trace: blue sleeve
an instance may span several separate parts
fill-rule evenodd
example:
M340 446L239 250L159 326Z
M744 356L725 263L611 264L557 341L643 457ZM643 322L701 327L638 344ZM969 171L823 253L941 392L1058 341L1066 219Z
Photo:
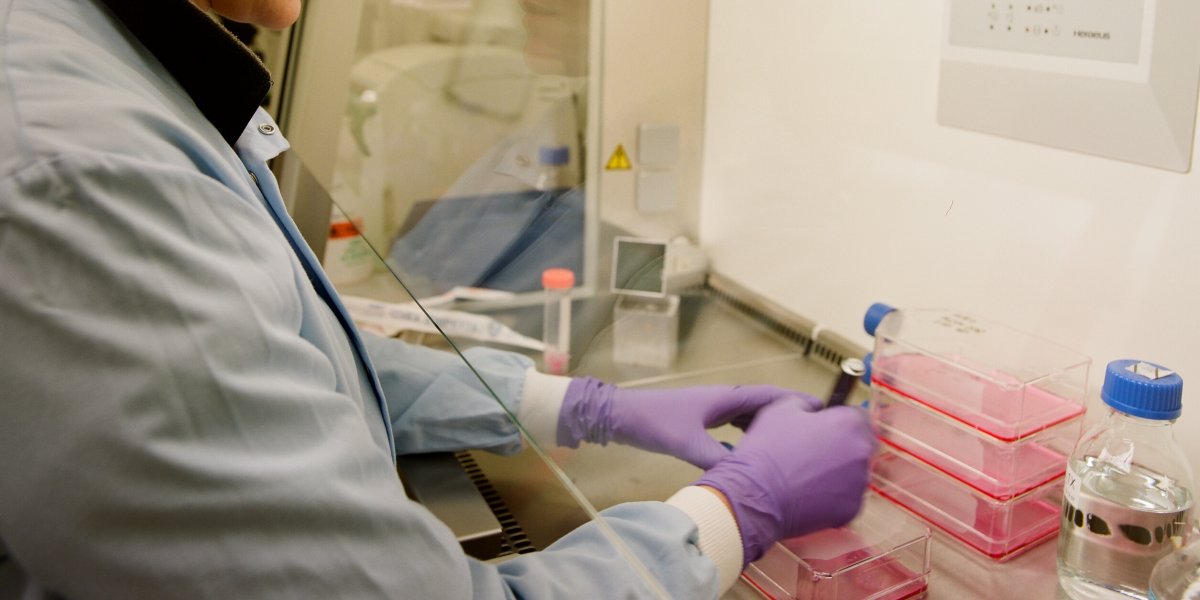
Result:
M493 591L502 589L504 598L586 598L593 600L628 598L654 598L651 590L596 523L592 522L578 528L542 552L524 555L498 565L471 562L471 572L477 598L501 597ZM603 520L652 575L668 597L693 599L716 598L718 593L718 574L713 562L701 554L697 547L698 535L696 525L682 512L661 502L637 502L618 505L601 512Z
M466 361L455 353L405 343L399 340L364 333L364 342L380 379L388 405L398 454L473 449L484 449L506 454L514 453L521 448L520 434L505 410L517 413L526 370L534 365L530 359L519 354L480 347L465 350ZM480 377L488 384L486 388L480 381Z
M269 599L402 597L436 597L445 580L468 580L467 562L449 530L406 496L389 457L371 433L357 388L347 343L323 342L341 332L316 297L292 251L264 210L210 177L169 165L95 153L36 163L0 179L0 357L0 379L5 385L0 412L0 543L9 556L0 566L0 597L58 597L194 599L243 597Z

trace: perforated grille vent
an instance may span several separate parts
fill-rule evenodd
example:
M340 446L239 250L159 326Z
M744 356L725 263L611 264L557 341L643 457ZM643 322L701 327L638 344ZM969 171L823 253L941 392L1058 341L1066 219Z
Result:
M491 510L501 527L502 533L502 550L499 556L530 553L538 550L532 543L496 490L489 481L483 471L468 451L455 453L455 457L467 475Z

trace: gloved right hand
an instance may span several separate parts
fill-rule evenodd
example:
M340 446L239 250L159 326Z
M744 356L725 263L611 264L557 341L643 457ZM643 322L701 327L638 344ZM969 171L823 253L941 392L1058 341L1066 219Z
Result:
M835 407L812 413L800 399L785 399L760 409L733 452L705 473L694 485L709 486L723 493L732 507L742 538L745 564L757 560L775 541L845 524L859 512L868 480L869 462L877 442L864 411L858 408Z

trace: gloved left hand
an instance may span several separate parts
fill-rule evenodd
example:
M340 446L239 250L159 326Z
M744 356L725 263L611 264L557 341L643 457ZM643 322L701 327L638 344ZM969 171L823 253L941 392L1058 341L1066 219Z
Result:
M574 379L568 386L559 415L557 429L557 445L574 448L583 441L605 445L611 441L677 457L703 469L709 469L730 452L707 433L707 429L733 422L749 422L759 409L777 400L788 397L799 398L799 403L811 411L819 410L823 403L813 396L770 385L727 386L704 386L656 389L622 389L589 377Z

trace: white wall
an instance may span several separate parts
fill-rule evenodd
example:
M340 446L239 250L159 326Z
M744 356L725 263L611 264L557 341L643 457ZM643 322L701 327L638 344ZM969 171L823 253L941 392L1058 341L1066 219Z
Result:
M880 2L873 0L712 0L703 185L700 213L700 235L716 269L787 307L869 347L860 323L864 309L878 299L900 307L951 307L983 315L1079 349L1092 357L1092 396L1096 399L1105 364L1115 358L1143 358L1177 369L1185 379L1184 415L1177 432L1193 464L1200 470L1200 240L1200 172L1180 174L939 126L935 119L943 0Z

